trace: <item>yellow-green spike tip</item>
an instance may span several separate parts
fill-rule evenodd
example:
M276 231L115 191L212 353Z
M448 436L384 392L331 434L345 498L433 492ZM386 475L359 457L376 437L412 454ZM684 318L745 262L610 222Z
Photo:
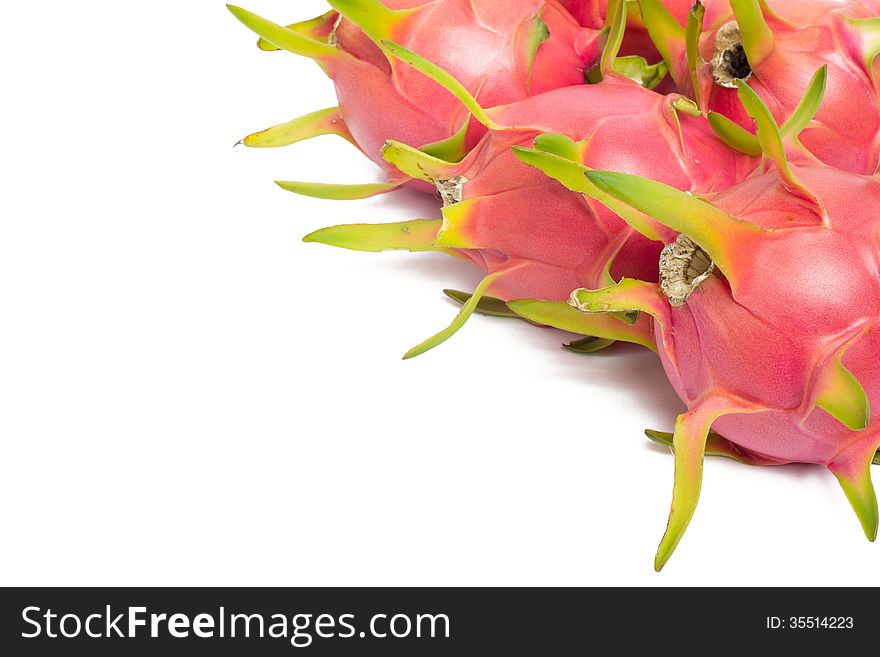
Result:
M475 310L481 299L491 284L508 270L496 272L485 277L475 290L473 294L463 305L456 317L448 327L409 350L403 357L406 360L422 354L444 342L454 335L457 331L461 329Z
M610 313L586 314L575 309L568 302L560 302L522 299L510 301L507 305L513 312L531 322L545 326L549 326L573 333L611 341L621 341L638 344L654 351L657 349L653 335L650 320L640 319L633 323L629 323Z
M323 135L337 135L356 145L341 116L338 107L323 109L252 134L244 138L240 143L253 148L267 148L282 147Z
M441 250L433 245L441 223L440 219L432 220L419 220L382 224L361 224L341 225L324 228L304 236L303 241L314 242L351 250L370 252L379 252L387 250L430 251Z
M311 39L301 34L234 5L226 5L230 12L241 22L259 36L280 49L299 55L311 58L320 62L344 56L344 52L328 44Z
M403 185L407 181L399 181L384 183L350 184L352 185L294 181L276 181L277 185L283 189L300 195L329 200L358 200L368 198L394 190Z

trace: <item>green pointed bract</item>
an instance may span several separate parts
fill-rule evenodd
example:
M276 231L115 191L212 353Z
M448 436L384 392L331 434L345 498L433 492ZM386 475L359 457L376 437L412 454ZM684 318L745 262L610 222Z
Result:
M497 124L479 104L470 92L452 76L441 68L415 53L402 46L384 39L381 44L386 51L401 61L411 66L439 84L456 97L471 113L480 123L493 130L501 130L506 127Z
M614 73L632 80L648 89L654 89L663 81L668 73L668 67L663 60L655 64L649 64L642 56L630 55L616 58L612 66Z
M528 37L525 39L524 44L526 49L525 58L528 68L528 82L530 87L533 64L538 50L541 45L550 38L550 33L548 27L541 17L542 7L530 21Z
M841 454L828 466L830 471L835 475L858 518L866 536L871 541L875 541L878 530L878 505L875 490L872 482L870 470L872 461L877 456L877 436L872 436L869 440L849 448Z
M707 116L708 121L714 132L725 144L742 153L753 157L757 157L763 154L759 138L722 114L710 111Z
M751 223L734 218L722 210L690 194L658 182L632 175L606 171L591 170L584 173L596 187L627 205L653 218L660 223L675 231L686 235L707 252L733 285L741 265L741 254L742 241L769 235L766 231Z
M764 102L752 88L744 81L738 79L734 81L738 88L738 97L749 115L754 119L757 129L757 135L763 154L771 159L775 164L780 176L790 190L810 201L818 209L819 213L824 219L827 213L821 202L797 178L790 167L786 154L782 134L778 125ZM800 116L806 116L806 110ZM820 74L819 81L823 78ZM811 84L812 89L816 84ZM814 77L814 83L818 80Z
M569 160L576 163L580 162L589 145L589 140L575 141L568 136L563 134L553 133L544 133L537 136L533 143L535 149L547 153Z
M457 331L461 329L476 309L483 296L492 283L511 269L509 269L488 274L477 287L471 297L463 304L461 309L453 321L448 327L409 350L402 358L406 359L413 358L426 352L444 342L454 335Z
M575 353L582 354L592 354L606 349L616 343L615 340L593 337L587 337L563 345L564 348Z
M329 4L342 15L362 29L370 38L377 42L394 38L396 30L410 17L421 10L421 8L395 10L389 8L377 0L328 0Z
M879 81L875 79L874 68L874 63L880 51L880 18L866 18L864 19L844 19L848 25L858 33L862 41L862 50L863 62L866 71L871 78L873 83L877 85Z
M477 304L474 310L475 313L490 316L510 318L520 318L517 314L510 310L506 303L502 300L493 297L483 296ZM462 305L468 302L473 295L462 291L447 289L442 291L450 298Z
M795 144L802 148L796 137L810 124L821 104L825 90L827 78L827 65L820 68L813 77L803 98L781 128L774 127L775 123L766 107L761 100L759 105L752 98L752 111L757 112L770 134L778 132L781 142L786 138L794 140ZM723 115L715 112L709 112L708 121L718 137L732 148L747 155L755 157L764 153L761 141L758 136L746 130ZM777 156L781 149L772 138L771 149ZM745 83L740 83L749 89Z
M685 34L686 50L686 55L695 102L701 107L700 88L698 77L698 71L702 64L702 60L699 50L699 40L702 33L705 13L705 8L699 0L697 0L690 10L687 21Z
M389 250L406 250L415 252L443 250L434 246L434 241L440 226L440 220L417 220L383 224L361 224L341 225L323 228L304 237L302 241L319 243L346 249L367 252L379 252Z
M458 131L450 137L446 139L421 146L419 150L433 157L446 162L452 163L461 161L467 154L466 145L466 141L469 125L469 120L466 120Z
M762 10L762 3L758 0L729 0L735 15L737 24L739 26L743 47L750 66L753 70L761 64L772 51L774 47L774 37Z
M332 24L335 20L337 15L335 11L330 11L318 17L285 26L289 30L296 32L310 39L317 40L318 35L317 32L329 23ZM281 50L261 37L258 39L257 46L260 49L267 52Z
M611 19L601 57L599 69L603 78L613 74L615 61L619 53L623 41L626 25L627 9L625 0L611 0L608 5L607 11Z
M818 372L812 392L816 406L823 409L853 431L861 431L867 427L870 419L870 405L866 392L858 380L842 363L843 349L831 358Z
M880 450L878 450L875 454L872 461L874 465L880 465Z
M694 117L698 117L702 116L702 112L696 102L688 98L682 96L674 100L672 104L674 109Z
M407 181L397 181L385 183L350 184L351 185L294 181L276 181L277 185L283 189L300 195L329 200L359 200L368 198L394 190L402 186Z
M682 70L679 54L686 50L686 35L685 30L660 0L638 0L644 24L651 38L668 67L670 72L678 85L682 87L688 73Z
M780 466L783 462L756 454L741 448L714 432L710 431L705 446L705 455L710 456L727 458L745 465L756 466ZM673 438L675 434L652 430L645 430L646 436L653 441L674 451Z
M316 60L320 64L326 67L327 63L336 58L347 56L344 52L326 43L317 41L304 36L297 32L275 23L234 5L226 5L230 12L247 27L259 36L280 49Z
M568 304L582 313L616 313L634 311L644 312L663 323L668 315L668 305L657 284L634 279L624 278L617 284L596 290L578 289L573 292Z
M822 102L827 84L827 64L821 67L814 75L803 98L780 130L782 137L792 135L797 137L812 121Z
M258 148L269 148L287 146L305 140L324 135L335 135L343 138L356 146L357 145L347 128L339 112L339 107L333 107L312 113L252 134L244 138L241 143L249 147Z
M388 140L382 148L382 155L384 159L392 164L405 174L413 178L424 180L432 183L440 179L448 178L452 176L450 172L454 165L410 146L393 140Z
M566 153L561 157L551 152L517 146L512 147L513 152L520 161L539 169L571 190L579 192L597 200L620 216L637 231L652 240L662 240L662 235L657 226L651 219L627 204L620 202L612 195L597 187L584 175L589 169L578 161L571 160L566 156L578 154L577 150L566 144L565 137L561 135L552 139L536 140L535 144L552 149L557 153ZM587 144L584 142L574 142L569 139L572 145Z
M518 315L534 323L555 328L582 335L614 341L621 341L641 345L656 352L657 348L653 336L650 320L640 317L635 323L629 323L610 313L586 314L577 310L566 302L531 300L515 300L508 302L508 307Z
M655 570L660 571L666 563L678 544L692 517L698 503L702 482L703 460L708 434L713 422L723 415L741 412L749 412L749 409L721 398L706 398L677 419L671 447L674 453L675 469L672 504L666 531L659 546L655 560Z
M744 81L738 79L734 81L738 88L738 97L749 115L755 121L758 139L764 154L775 162L780 173L788 177L792 176L786 156L781 134L779 127L766 105L754 90Z

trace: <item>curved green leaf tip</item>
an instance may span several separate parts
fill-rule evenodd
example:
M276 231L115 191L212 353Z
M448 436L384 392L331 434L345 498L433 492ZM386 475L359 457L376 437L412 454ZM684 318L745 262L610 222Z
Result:
M508 307L519 316L535 324L556 328L587 337L591 340L602 340L628 342L656 351L656 347L649 322L634 324L620 318L621 313L585 314L575 309L568 302L521 299L508 302ZM587 342L579 340L573 343L575 351L588 348ZM593 351L599 349L599 343L595 343Z
M493 297L483 296L477 304L474 310L475 313L490 316L510 318L521 318L517 314L510 310L506 302ZM447 289L442 290L445 295L462 305L468 302L473 295L462 291Z
M535 57L540 46L550 38L550 32L548 27L541 17L542 9L540 9L531 20L528 28L530 31L528 37L524 40L526 51L525 55L528 68L528 75L529 85L531 85L532 70Z
M314 112L249 135L239 142L249 147L256 148L270 148L286 146L302 141L325 135L337 135L357 146L344 123L338 107L333 107Z
M599 70L603 78L613 73L615 61L619 53L623 40L626 26L627 10L625 0L610 0L607 10L612 19L607 29L606 42L601 55Z
M768 156L779 162L781 152L784 156L782 140L787 137L797 137L812 121L821 104L827 84L827 64L814 74L803 97L798 105L781 128L776 125L766 106L748 85L741 81L736 81L740 88L739 94L742 102L758 126L759 135L753 134L719 113L709 112L708 120L716 135L729 146L747 155L754 157L759 156L766 151ZM783 173L788 167L787 163L778 166Z
M847 468L838 469L832 465L830 469L837 479L859 520L865 534L869 541L876 541L880 519L878 512L878 505L875 491L870 474L870 460L859 472L849 472Z
M339 57L344 55L343 51L332 46L309 38L301 34L234 5L227 4L227 9L242 23L263 39L280 49L316 60Z
M694 97L696 104L701 106L701 95L698 77L698 70L703 61L699 52L699 40L702 33L705 13L705 8L701 2L697 0L692 7L688 16L685 33L686 49L686 55Z
M842 351L827 365L822 369L815 383L815 403L851 430L856 431L864 430L868 425L870 417L870 404L866 393L863 387L856 377L841 363Z
M424 353L446 341L462 328L469 318L474 312L485 292L496 279L506 271L501 271L487 275L477 287L472 296L463 305L458 314L449 326L411 349L403 357L404 361Z
M781 134L785 136L792 134L796 136L806 128L815 116L823 100L827 83L827 73L828 67L826 63L815 73L810 82L804 96L789 118L781 128Z
M668 67L665 62L661 61L655 64L649 64L643 57L635 55L618 57L614 62L612 67L614 72L638 83L648 89L654 89L663 81L668 73Z
M331 28L337 16L336 12L331 10L322 15L307 20L283 26L288 29L314 40L326 40L326 32L329 30L321 30L327 26ZM257 46L260 50L269 52L281 50L261 37L257 41Z
M598 188L626 204L644 213L671 229L686 235L698 243L710 256L732 284L742 269L739 240L763 235L763 231L756 225L735 218L713 205L693 195L655 181L628 174L590 169L583 174Z
M760 142L757 136L749 132L722 114L710 111L707 118L710 125L717 136L728 146L742 153L752 157L758 157L763 153Z
M433 183L438 179L449 178L453 176L451 172L453 164L403 143L392 140L387 140L381 150L382 157L406 175L416 179L420 179Z
M682 84L685 73L681 70L679 54L686 50L686 36L685 29L669 11L660 0L639 0L639 4L643 21L651 39L678 84Z
M563 345L564 348L575 353L582 354L592 354L606 349L617 342L610 339L594 337L586 337Z
M433 243L440 228L441 219L434 220L416 220L384 224L359 224L341 225L324 228L303 237L303 242L315 242L346 249L369 252L377 252L389 250L429 251L440 250Z
M394 190L403 185L405 181L385 183L375 183L344 185L338 184L292 181L276 181L277 185L283 189L300 195L329 200L359 200L368 198Z
M403 62L407 64L433 80L446 89L462 103L480 123L493 130L504 129L489 117L485 109L481 107L472 94L457 80L451 75L440 67L414 52L400 45L384 39L380 44L384 50Z
M328 0L329 4L337 11L360 28L372 39L377 42L393 37L393 32L410 16L418 12L421 8L395 10L389 8L378 0Z
M468 116L463 122L462 127L458 130L449 138L421 146L419 150L439 160L451 163L455 163L461 161L467 154L466 143L466 139L470 122Z
M686 97L678 97L673 103L673 108L686 114L695 117L701 117L702 113L696 102Z
M878 82L874 73L874 62L880 52L880 17L871 17L873 18L855 19L851 19L845 18L844 20L857 34L861 43L860 51L863 57L863 64L867 73L875 84Z

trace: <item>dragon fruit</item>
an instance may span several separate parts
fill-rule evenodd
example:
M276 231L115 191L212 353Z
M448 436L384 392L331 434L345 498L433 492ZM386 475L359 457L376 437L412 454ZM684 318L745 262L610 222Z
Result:
M624 276L656 277L656 262L661 246L658 241L669 234L664 228L642 228L648 237L639 234L605 205L570 191L518 160L511 147L534 144L563 153L591 166L614 167L655 178L683 190L706 194L728 187L752 172L756 161L729 149L713 134L705 119L686 114L694 108L682 97L656 94L628 79L613 74L612 63L626 22L621 10L602 61L606 78L599 84L558 89L510 105L484 110L468 92L445 72L398 45L386 44L386 49L449 88L489 131L461 162L447 162L396 141L387 142L384 156L407 174L435 185L443 200L442 219L410 221L401 224L334 226L306 236L306 240L354 249L376 251L391 248L446 251L468 259L488 274L450 327L409 351L406 358L422 353L456 332L485 295L496 309L499 301L527 298L564 301L576 287L605 285ZM595 318L605 339L633 335L633 326L618 318ZM577 332L592 336L594 328L578 321ZM623 215L626 211L609 197L598 196ZM639 218L630 212L630 219L635 225Z
M585 72L597 63L601 47L600 30L584 28L555 0L329 0L334 10L316 19L284 27L235 6L228 7L239 20L260 36L263 49L281 49L314 59L334 82L340 106L319 111L254 134L242 140L249 147L281 146L326 133L345 137L390 175L387 183L349 186L331 185L300 185L295 191L331 198L364 198L410 182L380 156L386 139L395 139L456 160L477 143L486 129L470 119L458 100L416 70L400 65L377 45L386 38L410 47L446 68L486 107L509 103L552 89L585 83Z
M654 564L659 571L675 549L696 508L701 483L703 454L706 449L752 464L812 463L826 466L838 479L870 540L876 538L878 522L877 504L869 469L880 444L880 260L878 252L880 180L816 164L795 165L786 158L783 136L769 109L749 86L739 80L737 87L743 106L756 123L761 145L773 168L715 195L711 202L654 181L622 173L586 169L571 161L562 170L578 169L585 183L566 173L568 184L590 195L595 188L679 234L665 245L659 260L661 283L629 279L599 290L576 290L570 303L583 313L638 311L653 318L653 325L640 341L654 337L667 375L689 410L678 418L670 443L676 456L672 512ZM552 154L525 152L531 162L552 174L562 167ZM808 95L816 95L821 87L822 73L815 76Z
M729 144L745 152L756 153L760 150L756 136L749 131L751 120L736 98L736 80L748 81L781 125L792 115L805 82L820 66L828 67L828 94L814 121L801 132L801 139L812 155L828 165L856 173L873 174L880 163L880 116L875 58L880 48L880 5L874 0L770 0L731 0L729 14L720 2L696 3L684 28L678 15L658 0L640 0L644 22L668 65L679 91L696 99L717 130Z

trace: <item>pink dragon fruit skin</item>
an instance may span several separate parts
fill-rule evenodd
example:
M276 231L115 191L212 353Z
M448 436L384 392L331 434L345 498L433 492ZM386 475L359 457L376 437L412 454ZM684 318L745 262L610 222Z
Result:
M659 48L681 93L696 97L701 107L724 128L740 135L751 128L751 120L738 101L734 79L747 80L770 109L779 124L786 122L796 109L803 88L815 71L823 65L828 67L828 90L823 104L811 125L800 136L813 155L826 164L856 173L874 174L880 162L880 105L874 65L878 44L880 5L873 0L769 0L763 9L760 0L733 0L727 14L719 2L707 2L702 25L708 28L700 38L697 30L692 37L681 24L681 17L658 0L640 0L646 25ZM690 62L697 68L693 77L686 53L688 38L699 38L700 61ZM699 31L700 21L693 26Z
M695 509L699 495L704 451L717 452L747 463L766 465L796 462L826 465L839 481L871 541L877 536L877 504L869 469L880 445L880 261L878 253L880 180L816 164L799 166L788 163L779 128L756 93L740 82L740 97L757 124L764 150L776 167L719 193L709 202L657 182L625 174L583 169L582 192L597 188L632 210L645 213L680 235L667 243L660 258L661 283L627 279L604 289L574 291L570 303L583 313L640 311L653 317L653 334L667 375L689 410L679 417L671 440L676 464L672 509L667 530L658 550L655 567L661 569L677 545ZM533 161L550 173L557 165L549 154L532 152ZM709 433L713 425L723 437Z
M435 244L452 248L487 250L505 255L503 260L493 259L487 263L487 275L510 268L510 273L495 277L486 294L505 300L524 298L563 300L570 296L572 282L617 280L622 276L656 277L657 243L638 234L603 204L574 194L518 160L512 146L530 146L546 132L566 135L561 147L575 151L581 162L595 168L610 168L655 177L677 188L706 194L725 188L744 178L754 167L754 161L727 148L713 135L706 121L683 114L673 107L678 97L656 94L627 79L608 77L600 84L561 89L513 104L492 109L486 113L497 124L464 161L429 171L433 180L447 180L460 176L468 181L461 185L460 200L444 207L444 222ZM385 156L400 146L391 143Z
M709 195L747 177L757 162L724 146L703 118L690 116L675 109L681 96L663 96L607 71L602 83L558 89L512 104L484 110L460 88L457 92L475 116L488 126L488 132L462 162L444 162L398 142L389 141L384 152L403 172L436 185L444 202L442 221L429 222L436 232L416 230L427 242L409 243L406 248L418 250L450 250L472 261L488 275L474 296L487 295L503 301L526 298L565 301L576 287L605 285L624 276L655 277L661 235L642 236L602 203L574 193L520 161L512 148L537 144L565 152L592 167L611 167L656 178L680 189ZM393 238L384 248L401 248L400 238L385 226L335 226L307 236L307 240L355 249L380 250L381 244L374 237L377 231ZM400 47L389 43L388 50L430 74L429 63ZM415 356L439 343L433 337L406 354ZM604 319L629 335L633 332L623 321Z
M390 175L389 184L339 190L342 198L359 198L406 183L380 155L386 139L395 139L420 147L450 139L463 128L469 117L458 101L427 77L386 57L376 43L387 39L407 45L449 70L487 107L512 102L552 89L585 83L585 71L595 65L600 51L599 31L581 27L556 0L349 0L330 0L335 11L305 23L282 27L237 7L229 7L234 15L262 38L261 46L267 49L282 49L314 58L334 82L340 105L320 113L256 133L242 140L248 146L281 146L315 135L331 133L346 137ZM479 123L471 121L463 142L454 143L460 157L476 143L485 131Z

